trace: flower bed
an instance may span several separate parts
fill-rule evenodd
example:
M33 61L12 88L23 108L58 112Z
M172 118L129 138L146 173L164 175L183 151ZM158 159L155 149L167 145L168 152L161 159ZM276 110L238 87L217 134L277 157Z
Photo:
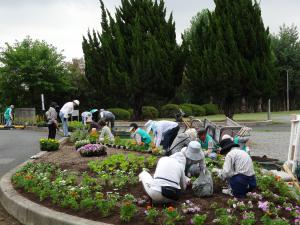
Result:
M80 169L76 170L76 164L69 170L64 169L73 162L63 163L61 155L64 155L69 158L78 153L71 148L70 152L59 155L59 151L51 153L52 163L47 163L47 158L39 159L41 163L31 163L20 169L12 178L13 183L18 190L26 196L35 201L57 210L99 221L115 224L239 224L247 225L256 224L300 224L299 220L300 216L299 199L300 194L283 182L271 176L265 176L260 173L256 165L258 189L255 193L249 193L247 199L236 199L221 193L221 187L224 183L220 181L217 177L213 177L214 183L214 195L209 198L196 198L189 190L183 194L179 201L170 207L160 205L152 206L148 204L142 186L138 181L137 175L144 167L148 168L153 172L157 161L157 157L139 153L129 153L123 150L107 149L108 156L97 160L81 159ZM221 159L209 162L209 167L222 165ZM86 162L85 167L82 162Z
M55 151L59 149L59 144L58 140L54 139L41 138L40 141L40 150L43 151Z
M107 149L104 145L98 144L87 144L77 149L81 156L85 157L98 156L102 156L107 154L106 149Z

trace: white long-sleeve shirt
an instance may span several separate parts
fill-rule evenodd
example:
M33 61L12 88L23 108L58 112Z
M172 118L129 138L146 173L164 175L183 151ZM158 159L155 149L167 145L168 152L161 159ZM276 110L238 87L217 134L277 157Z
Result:
M157 121L156 123L156 127L154 133L154 140L156 147L159 147L160 144L163 139L165 132L174 128L178 126L178 123L170 121Z
M247 176L251 176L255 175L253 164L252 160L248 153L247 153L239 148L232 148L232 150L226 155L225 160L222 171L221 172L221 177L224 179L229 178L233 176L238 174L242 174Z
M74 110L74 106L73 102L68 102L64 104L60 111L61 112L64 114L64 118L68 118L70 113L71 114L72 114Z
M170 157L163 157L159 159L154 175L154 179L152 185L151 184L151 189L161 192L161 187L164 186L170 186L178 189L182 189L185 190L187 185L187 180L189 179L185 176L184 167L181 163L179 163L177 159ZM165 179L158 179L159 177ZM168 180L163 180L166 179ZM171 181L166 181L169 180Z

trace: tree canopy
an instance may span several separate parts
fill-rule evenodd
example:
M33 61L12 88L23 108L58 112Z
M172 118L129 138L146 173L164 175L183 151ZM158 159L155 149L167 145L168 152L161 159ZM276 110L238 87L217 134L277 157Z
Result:
M5 104L13 104L25 107L35 107L40 110L41 106L40 95L43 93L48 99L57 100L62 97L61 101L67 97L66 93L70 92L72 88L65 77L69 76L63 61L64 57L52 46L43 41L33 40L29 37L26 37L23 41L14 43L13 45L7 44L0 54L0 60L1 64L0 69L0 89L2 101Z
M123 0L121 6L116 9L115 19L112 17L105 7L101 0L102 19L101 24L102 32L95 31L89 32L83 41L83 48L86 64L86 74L88 79L94 86L97 92L99 100L104 107L114 106L129 107L133 107L135 118L139 120L142 110L142 106L148 104L157 105L161 103L167 102L172 99L175 93L176 87L180 85L184 63L182 59L182 53L180 47L176 44L175 24L173 20L172 14L167 18L164 1L138 0Z

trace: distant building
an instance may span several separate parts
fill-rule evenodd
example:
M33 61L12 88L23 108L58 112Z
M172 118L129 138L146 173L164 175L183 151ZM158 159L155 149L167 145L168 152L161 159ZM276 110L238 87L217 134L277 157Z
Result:
M81 73L81 74L85 74L85 63L84 58L73 58L72 61L73 66L79 69Z

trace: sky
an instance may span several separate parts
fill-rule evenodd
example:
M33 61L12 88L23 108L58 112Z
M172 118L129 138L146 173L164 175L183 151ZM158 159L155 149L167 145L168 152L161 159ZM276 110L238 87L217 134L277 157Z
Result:
M100 4L98 0L0 0L0 47L4 47L6 42L13 44L16 40L21 41L28 35L33 39L45 40L48 43L54 46L66 56L66 60L70 60L73 58L78 58L83 56L81 45L83 35L87 34L88 29L92 29L101 30L100 26L101 18ZM300 0L260 0L262 15L265 26L270 28L271 33L277 33L280 26L284 23L290 26L293 22L299 29L300 25ZM181 42L181 34L190 24L190 20L201 10L207 8L213 11L214 7L214 0L165 0L165 4L169 13L173 12L173 15L176 25L177 42ZM106 8L113 14L116 7L120 5L121 0L103 0Z

